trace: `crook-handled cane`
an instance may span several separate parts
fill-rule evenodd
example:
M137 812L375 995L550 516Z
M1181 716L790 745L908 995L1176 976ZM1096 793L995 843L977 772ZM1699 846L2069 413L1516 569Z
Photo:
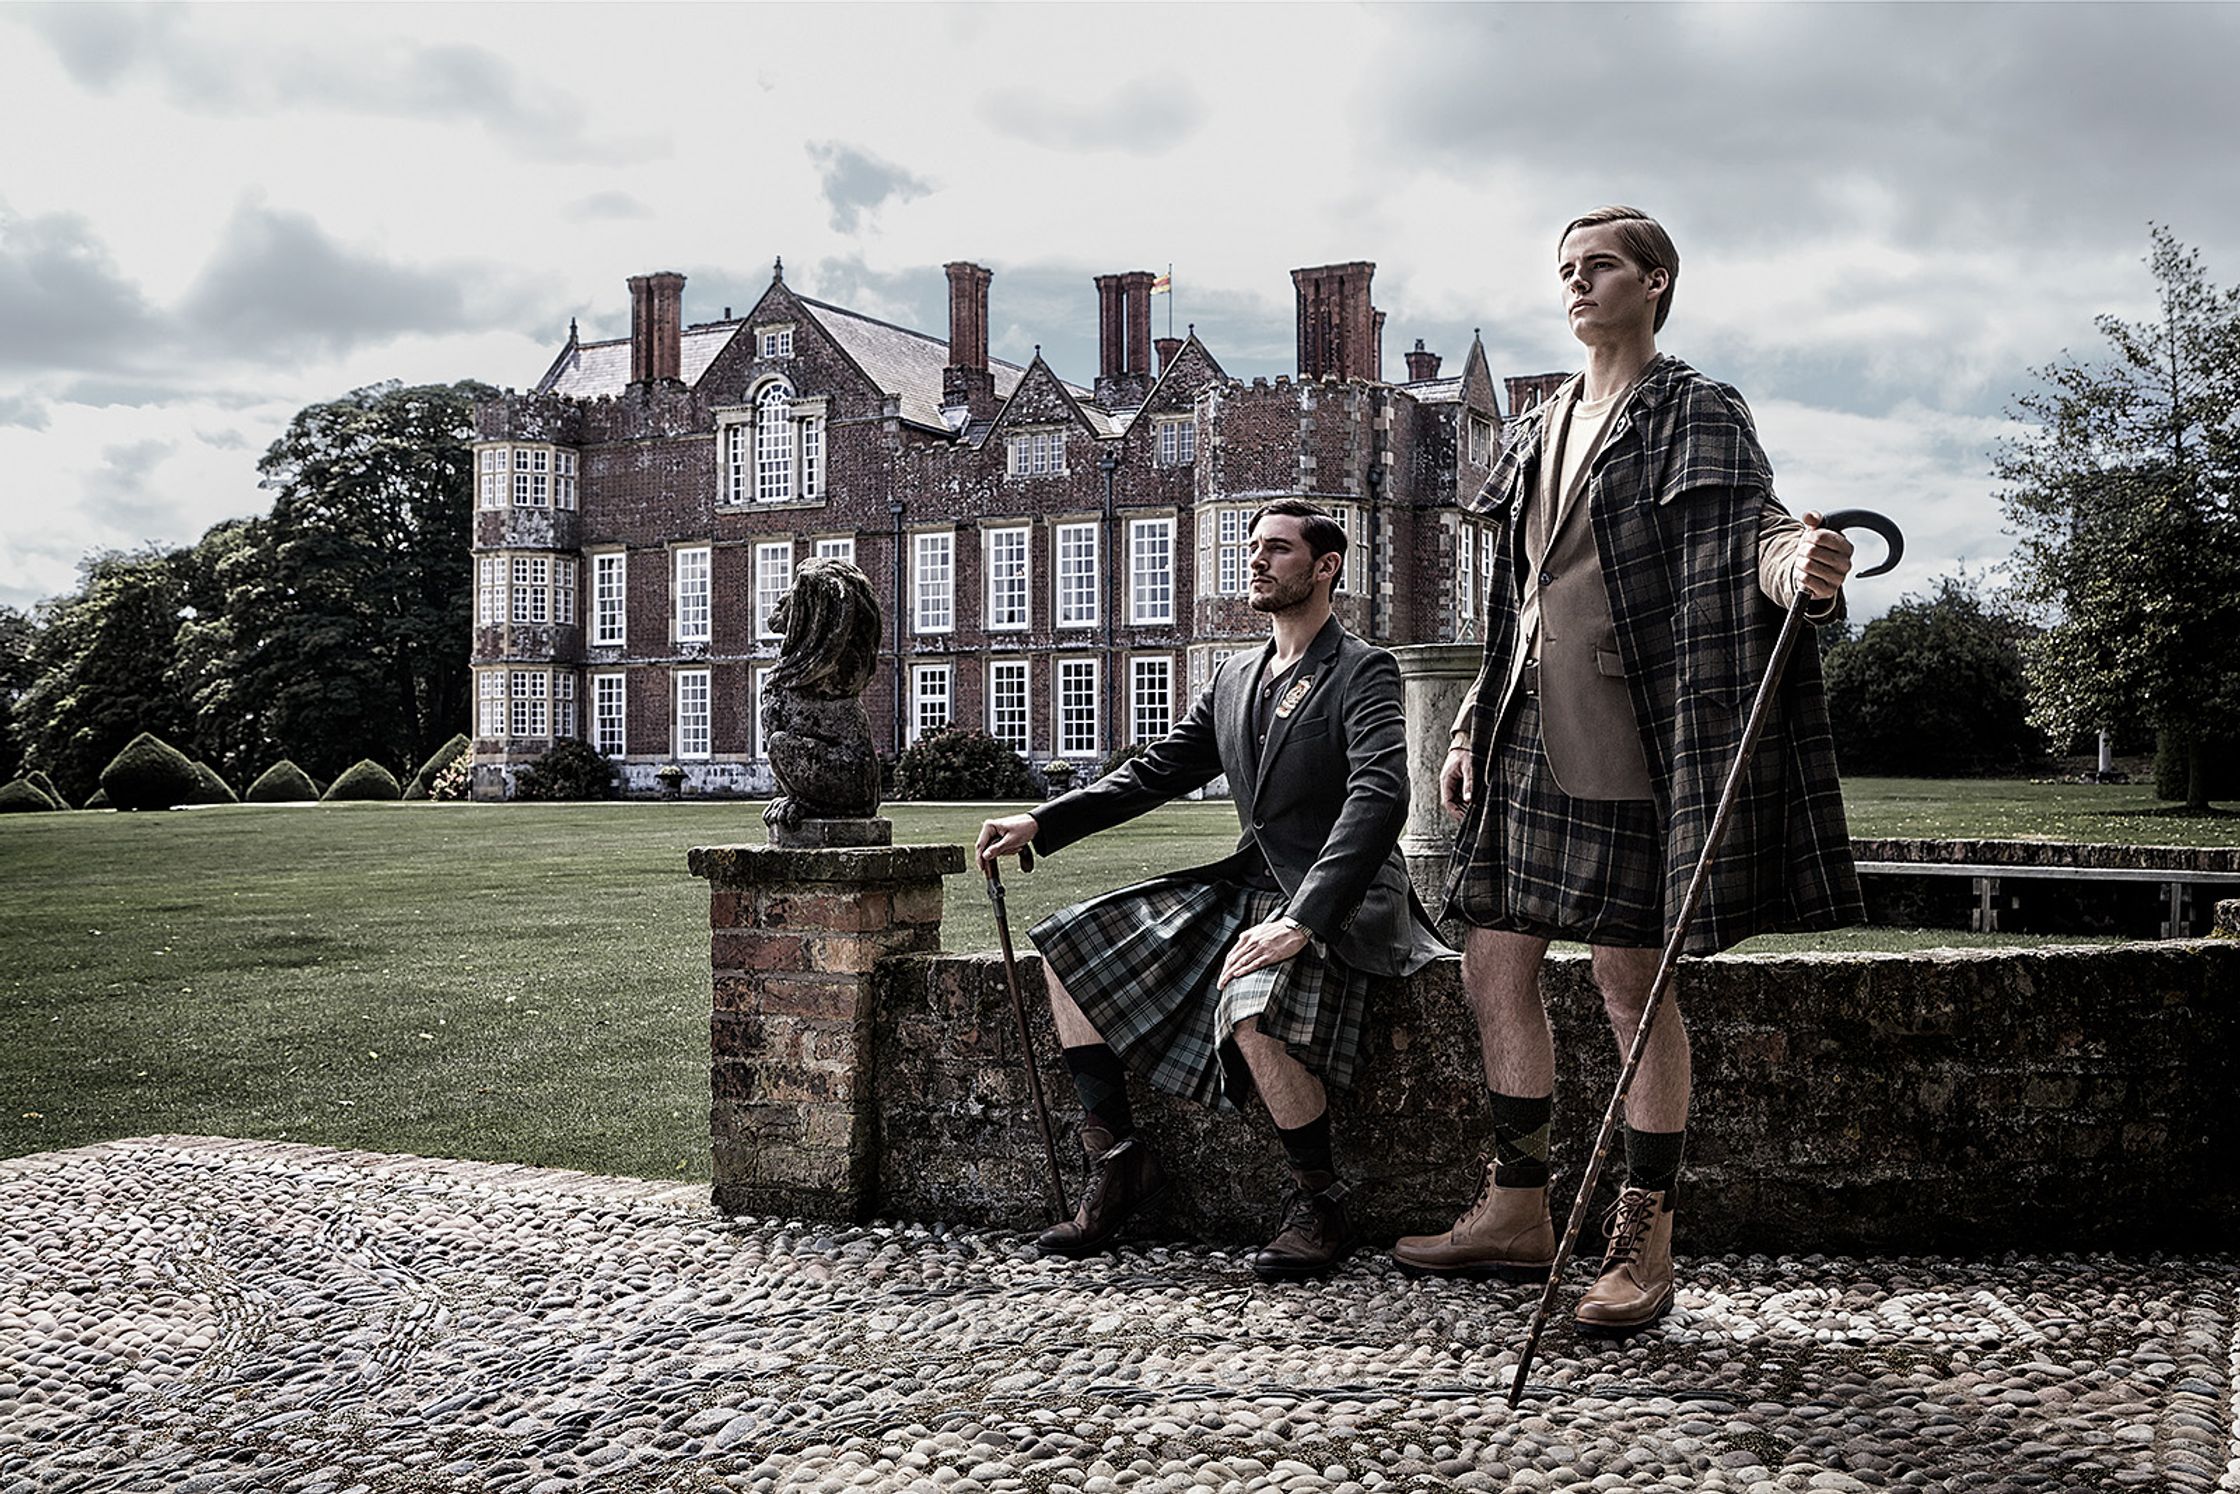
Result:
M1518 1360L1506 1404L1513 1410L1520 1404L1530 1366L1598 1184L1629 1089L1644 1056L1656 1020L1673 979L1685 936L1696 912L1714 860L1797 639L1803 631L1808 595L1800 585L1787 613L1677 917L1666 942L1648 1000L1602 1124ZM1867 510L1843 510L1826 515L1819 527L1834 530L1866 527L1885 539L1889 552L1881 564L1856 574L1864 578L1892 571L1903 555L1903 537L1895 524L1885 516Z
M1071 1216L1056 1150L1050 1113L1044 1096L1026 1006L1020 988L1013 943L1007 920L1005 893L995 859L988 860L987 888L993 907L1010 999L1018 1025L1029 1092L1034 1105L1045 1149L1051 1189L1057 1208L1056 1219L1063 1220ZM1034 856L1030 846L1020 846L1021 871L1031 871Z

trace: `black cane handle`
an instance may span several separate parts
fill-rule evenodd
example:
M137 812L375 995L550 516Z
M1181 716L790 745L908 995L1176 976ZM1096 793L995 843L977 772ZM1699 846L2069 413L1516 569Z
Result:
M1819 527L1834 530L1864 528L1876 533L1887 543L1887 555L1880 564L1854 573L1859 577L1871 577L1889 572L1899 564L1904 551L1904 541L1901 531L1890 518L1874 511L1859 509L1846 509L1832 512L1823 516Z

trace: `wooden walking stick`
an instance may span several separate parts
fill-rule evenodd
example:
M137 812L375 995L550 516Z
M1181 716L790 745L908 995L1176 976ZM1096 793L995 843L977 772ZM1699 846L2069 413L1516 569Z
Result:
M1603 1170L1626 1099L1675 974L1685 936L1697 910L1713 863L1790 657L1803 629L1808 596L1800 585L1789 609L1755 700L1696 865L1662 954L1645 1008L1602 1123L1518 1359L1506 1404L1513 1410L1521 1401L1527 1374ZM1829 529L1868 528L1883 537L1890 550L1881 564L1856 574L1864 578L1893 570L1903 555L1903 537L1892 520L1867 510L1844 510L1826 515L1819 527Z
M1027 1009L1020 987L1012 938L1008 925L1004 890L995 859L989 858L986 882L993 909L1010 999L1018 1025L1029 1092L1035 1108L1048 1165L1050 1185L1060 1222L1071 1215L1055 1144L1051 1117L1043 1092ZM1031 847L1020 847L1021 871L1031 871L1032 855Z

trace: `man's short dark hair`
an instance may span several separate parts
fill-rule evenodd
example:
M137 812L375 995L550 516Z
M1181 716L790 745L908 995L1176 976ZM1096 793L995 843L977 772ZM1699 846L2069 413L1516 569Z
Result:
M1311 557L1316 558L1334 551L1343 557L1348 549L1347 532L1328 511L1304 499L1280 498L1264 504L1253 513L1247 527L1248 535L1265 518L1278 515L1300 518L1303 536L1309 545Z

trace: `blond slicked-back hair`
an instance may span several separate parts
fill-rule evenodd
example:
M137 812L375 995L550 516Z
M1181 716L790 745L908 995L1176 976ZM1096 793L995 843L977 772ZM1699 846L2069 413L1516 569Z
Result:
M1558 254L1572 232L1583 227L1607 225L1616 226L1621 245L1642 270L1663 269L1667 275L1667 286L1659 296L1652 329L1660 332L1671 310L1680 271L1679 255L1668 233L1656 220L1635 207L1608 204L1571 221L1558 237Z

